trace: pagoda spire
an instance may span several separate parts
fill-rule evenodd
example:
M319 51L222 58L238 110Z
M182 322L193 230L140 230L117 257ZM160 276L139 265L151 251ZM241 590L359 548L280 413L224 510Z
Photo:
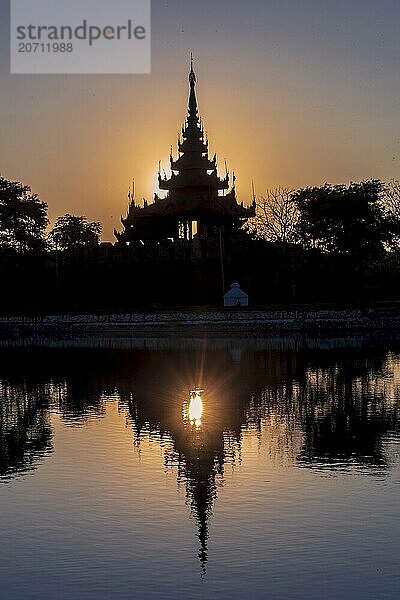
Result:
M189 83L190 87L189 102L189 117L195 118L197 122L198 112L197 101L195 89L196 83L196 77L193 66L193 55L191 52L190 59L190 64Z
M216 155L211 161L208 152L208 144L199 114L196 93L196 84L197 80L193 63L193 56L191 52L190 59L188 113L181 134L183 139L178 141L178 149L179 157L175 160L170 155L170 166L172 173L171 179L162 178L160 174L158 178L160 190L179 190L174 193L187 196L188 189L194 190L197 198L204 198L215 192L228 189L229 185L229 176L222 180L218 177L216 159Z

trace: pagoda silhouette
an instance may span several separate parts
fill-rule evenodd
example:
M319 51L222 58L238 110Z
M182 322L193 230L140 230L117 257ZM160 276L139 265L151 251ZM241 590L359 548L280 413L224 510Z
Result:
M210 161L208 147L198 109L196 94L196 77L193 67L193 59L191 55L189 79L190 88L187 117L178 141L179 156L175 161L171 152L170 159L171 177L158 173L159 189L167 192L166 198L161 198L155 193L154 202L149 205L145 200L143 207L136 204L133 194L129 193L130 205L127 217L121 219L124 229L121 233L114 231L118 242L127 242L153 240L159 241L167 239L178 240L191 240L196 236L201 239L218 236L229 238L236 237L242 226L249 218L255 216L255 199L249 208L237 203L234 174L231 187L229 173L222 179L218 176L216 154Z

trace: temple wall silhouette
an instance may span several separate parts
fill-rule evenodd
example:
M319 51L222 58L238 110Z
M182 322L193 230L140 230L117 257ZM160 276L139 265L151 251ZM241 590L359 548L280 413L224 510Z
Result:
M138 263L156 261L184 261L200 259L212 259L219 258L221 253L218 237L212 237L205 239L195 238L191 240L165 240L159 241L149 240L133 242L126 244L104 242L98 245L77 246L67 251L59 253L59 258L66 264L87 264ZM223 247L223 254L231 249L231 245L224 242Z
M118 310L143 309L160 306L223 306L222 264L226 291L234 281L249 295L250 306L299 303L330 302L361 303L360 307L376 300L398 300L398 282L394 281L394 274L372 275L342 263L338 269L334 258L306 251L298 247L282 247L243 236L233 240L210 237L206 239L152 241L123 243L106 243L90 246L77 246L69 250L47 252L40 255L7 255L0 253L0 280L5 293L0 296L0 310L4 313L19 311L29 314L35 311Z

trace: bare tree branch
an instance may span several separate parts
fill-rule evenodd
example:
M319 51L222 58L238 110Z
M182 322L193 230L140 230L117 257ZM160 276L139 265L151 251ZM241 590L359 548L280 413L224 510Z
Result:
M266 195L257 202L256 216L248 226L248 231L255 236L272 242L285 243L290 243L296 241L296 227L298 220L298 210L296 205L292 198L293 190L282 187L278 187L274 189L267 190Z

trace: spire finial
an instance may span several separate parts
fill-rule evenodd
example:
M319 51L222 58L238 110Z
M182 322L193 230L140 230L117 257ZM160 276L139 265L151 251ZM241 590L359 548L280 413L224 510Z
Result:
M196 76L194 72L193 61L193 54L191 51L190 56L190 65L189 82L192 83L196 83Z

